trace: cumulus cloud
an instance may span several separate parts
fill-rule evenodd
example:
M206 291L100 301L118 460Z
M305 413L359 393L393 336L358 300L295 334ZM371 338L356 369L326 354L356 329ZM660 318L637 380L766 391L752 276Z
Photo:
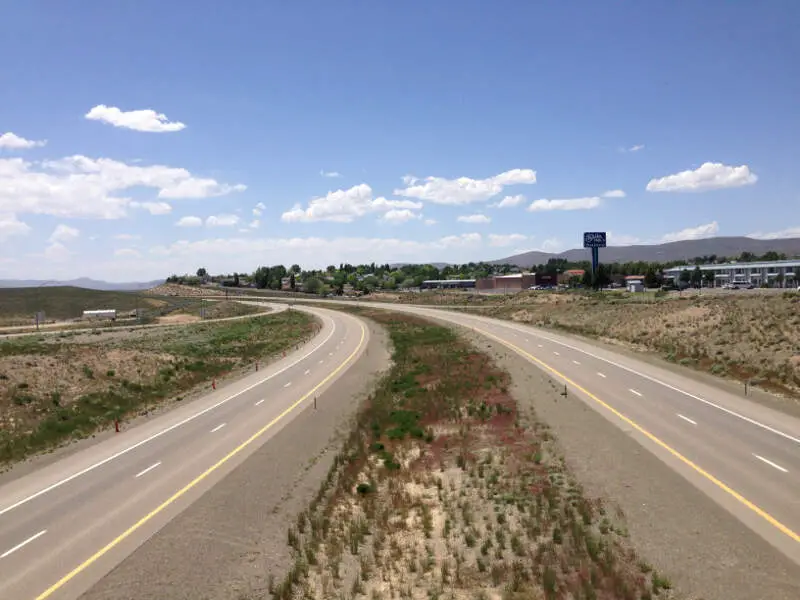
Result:
M373 199L371 186L363 183L347 189L341 189L329 192L326 196L312 199L305 210L300 204L296 204L292 209L282 214L281 219L285 222L302 222L325 221L344 223L348 223L369 213L384 213L394 210L418 210L422 208L422 203L405 200L388 200L382 197Z
M263 202L260 202L256 204L256 205L252 210L252 214L256 217L260 217L265 209L266 208Z
M409 209L391 209L382 215L382 220L392 223L397 224L403 223L411 220L420 219L421 215Z
M194 216L185 216L176 221L176 226L181 227L199 227L203 225L203 221L200 217Z
M321 176L329 178L339 178L343 176L338 172L336 171L327 171L321 170L320 173Z
M0 214L0 241L3 241L12 236L24 235L30 232L31 228L26 223L19 221L16 215L12 213L7 213L3 214Z
M519 194L521 195L506 196L500 201L496 203L491 204L490 207L501 208L509 208L518 206L522 204L526 201L526 196Z
M238 216L233 214L223 214L219 215L213 215L206 218L206 226L211 227L225 227L234 226L238 224L240 220Z
M730 166L719 163L705 162L697 169L683 171L679 173L659 178L651 179L645 190L652 192L698 192L718 189L733 188L754 184L758 179L757 175L751 171L747 165L735 166Z
M751 233L746 236L754 239L771 240L800 237L800 226L795 227L790 227L782 230L771 232L757 232Z
M51 262L62 262L67 260L73 253L61 242L51 242L45 249L43 255L45 259Z
M540 199L531 203L527 210L533 212L548 211L552 211L556 210L561 211L584 210L592 209L601 205L601 198L597 196L591 197L585 197L569 199Z
M114 256L119 257L140 258L142 253L137 250L132 248L121 248L123 249L118 249L114 251Z
M488 237L489 245L493 247L504 247L518 244L528 240L528 236L514 233L512 234L490 234Z
M162 113L158 113L151 109L124 111L116 107L101 104L93 107L85 116L86 119L100 121L117 127L130 129L143 132L176 132L185 129L186 125L181 122L172 122Z
M670 242L690 240L701 239L715 236L719 230L719 224L714 220L713 222L693 227L686 228L676 232L668 233L662 236L661 241L665 243Z
M212 179L198 179L185 169L158 165L145 166L129 164L106 158L95 159L77 155L55 160L48 160L34 163L17 158L0 159L0 212L44 214L65 218L75 217L109 219L123 218L132 202L125 192L138 186L156 189L160 198L204 198L243 190L246 186L221 184Z
M436 224L438 222L434 219L430 218L424 220L424 224L427 226L431 226Z
M172 206L165 202L158 202L146 201L144 202L132 201L129 207L136 208L140 208L147 211L152 215L162 215L169 214L172 210Z
M406 188L394 190L396 196L409 197L444 205L461 205L485 201L501 193L506 186L522 184L536 184L536 172L529 169L514 169L486 179L474 179L466 177L462 177L455 179L448 179L440 177L430 177L420 180L410 175L403 178Z
M626 193L623 190L617 189L613 190L610 190L603 193L602 196L606 198L622 198L626 197Z
M458 222L473 224L486 224L491 222L491 218L485 215L481 214L473 214L469 215L462 215L456 218Z
M260 227L260 223L261 223L259 219L253 219L247 226L251 229L255 229L259 227Z
M62 224L58 224L49 238L49 242L60 242L62 243L71 241L78 238L80 235L80 231L76 228Z
M0 149L8 149L13 150L30 149L36 147L40 147L46 145L46 140L37 141L33 140L29 140L17 135L12 132L7 132L0 135Z
M141 239L141 235L137 234L131 234L124 233L120 234L117 234L113 236L115 240L128 241L132 241Z

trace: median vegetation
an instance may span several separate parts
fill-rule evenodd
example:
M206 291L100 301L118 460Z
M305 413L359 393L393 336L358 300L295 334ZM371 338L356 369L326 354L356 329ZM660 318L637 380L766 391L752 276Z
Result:
M394 348L392 369L361 408L354 429L313 502L287 530L287 539L295 560L286 576L270 580L270 591L276 600L295 598L478 598L614 598L640 600L655 597L671 587L668 580L637 559L629 546L624 523L618 515L607 514L601 502L586 498L558 455L546 425L524 420L507 390L508 375L451 330L411 316L378 311L358 311L388 328Z
M319 325L309 314L293 310L246 319L147 329L129 329L97 330L91 333L64 332L58 335L11 338L0 342L0 464L7 464L72 439L85 437L120 420L145 412L169 399L180 400L200 386L207 389L211 379L235 371L255 368L256 361L267 361L311 338Z

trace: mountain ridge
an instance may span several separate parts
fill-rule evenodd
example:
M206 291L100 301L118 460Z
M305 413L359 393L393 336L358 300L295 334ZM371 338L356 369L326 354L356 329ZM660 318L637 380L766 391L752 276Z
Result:
M163 283L163 279L156 280L145 282L110 282L83 277L61 281L16 279L0 280L0 288L28 288L42 286L46 285L52 287L58 286L73 287L102 291L137 291L149 289Z

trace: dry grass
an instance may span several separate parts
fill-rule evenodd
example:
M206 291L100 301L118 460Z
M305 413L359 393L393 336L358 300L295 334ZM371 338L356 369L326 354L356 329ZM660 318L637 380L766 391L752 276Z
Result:
M284 580L271 584L273 598L468 599L604 598L642 600L671 586L636 557L628 545L622 517L606 515L601 503L587 499L555 454L546 426L524 422L506 389L508 376L450 330L415 318L376 311L364 314L388 326L394 345L394 367L361 411L357 425L313 503L288 530L287 539L296 560Z
M545 293L520 293L510 297L433 294L413 294L402 302L468 305L483 314L625 344L635 349L656 352L668 360L718 375L749 381L764 388L795 397L800 396L800 295L791 292L772 294L742 293L694 295L682 298L675 296L660 298L650 294L604 293L599 294Z
M63 333L58 336L26 336L0 342L0 463L5 463L53 446L73 437L83 437L104 426L171 398L180 399L198 385L229 372L253 367L255 360L263 361L297 345L313 335L318 325L310 315L295 310L270 315L224 322L207 322L177 327L99 330L92 334Z

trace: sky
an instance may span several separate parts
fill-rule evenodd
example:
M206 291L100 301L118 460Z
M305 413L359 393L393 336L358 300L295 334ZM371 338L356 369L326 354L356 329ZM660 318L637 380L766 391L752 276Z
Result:
M208 268L211 272L248 272L261 265L298 263L308 269L346 262L463 262L496 259L531 250L556 252L581 246L583 231L607 231L609 245L645 244L713 236L800 237L800 35L800 1L567 1L445 0L280 2L271 0L138 2L13 0L4 3L0 71L0 278L62 279L85 276L112 281L141 281Z

